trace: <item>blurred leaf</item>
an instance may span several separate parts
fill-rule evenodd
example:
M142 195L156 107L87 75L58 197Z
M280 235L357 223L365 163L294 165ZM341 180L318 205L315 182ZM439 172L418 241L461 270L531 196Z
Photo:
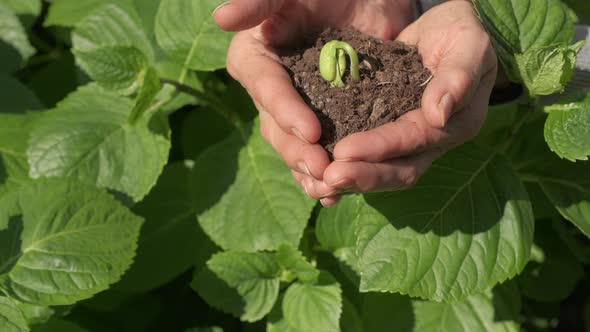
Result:
M102 6L115 3L124 6L129 7L132 0L52 0L52 4L50 5L48 15L44 23L45 26L60 25L58 26L74 27L76 24Z
M6 297L0 296L0 329L4 332L28 332L29 330L27 323L22 313L13 301Z
M23 61L25 61L33 55L36 51L29 42L25 31L21 23L15 13L4 3L0 2L0 40L10 45L18 51Z
M158 109L150 109L154 101L154 99L159 92L161 87L161 83L156 71L150 67L142 71L139 75L139 80L140 88L135 100L135 104L130 115L129 120L132 124L146 116L150 117L153 113L158 111ZM143 114L150 111L147 115Z
M279 278L280 268L274 259L274 255L267 253L248 253L231 251L217 254L210 259L207 267L197 272L191 284L192 288L210 305L220 310L238 317L244 321L253 322L261 319L269 313L277 299L279 290Z
M289 245L281 245L276 252L276 260L282 268L284 272L288 271L294 274L300 282L315 282L319 276L319 271L310 263L306 259L301 253L300 251Z
M84 52L74 49L73 51L78 63L92 79L107 89L116 90L124 95L129 95L136 91L140 83L140 75L148 65L145 56L137 49L133 47L121 46L107 46Z
M521 330L518 323L520 307L520 299L517 287L503 285L493 290L489 290L482 294L471 296L460 302L443 303L415 301L414 306L414 313L416 321L413 331L419 332L426 331L452 332L461 331L498 332L516 332Z
M510 154L518 171L525 182L531 182L539 184L546 195L562 216L577 226L586 236L590 237L590 177L586 176L590 173L590 162L586 161L570 162L559 158L548 149L547 145L543 143L543 126L546 120L540 116L528 123L511 147Z
M16 14L21 15L31 15L36 17L40 14L42 5L41 0L0 0L0 2L4 3L13 10Z
M474 4L479 16L490 35L495 48L507 74L511 80L518 82L524 82L531 91L543 91L538 84L549 86L559 85L562 78L559 74L551 77L552 81L539 81L532 85L528 85L535 82L530 78L536 77L536 73L527 73L529 61L523 61L523 57L530 60L531 55L535 57L535 63L542 64L548 60L546 56L551 54L546 52L541 53L532 50L539 50L552 45L569 45L573 38L573 20L567 8L560 1L552 0L474 0ZM528 74L526 78L521 76L522 71ZM522 59L515 58L518 54Z
M159 179L157 184L147 197L133 208L134 212L146 219L139 239L137 256L131 268L116 287L120 289L137 292L144 292L163 285L196 264L198 270L202 269L212 254L218 250L197 225L194 201L199 199L194 196L191 187L191 163L176 162L168 165Z
M248 251L271 250L278 248L282 244L298 245L315 203L305 195L289 174L288 168L269 144L264 141L259 132L258 122L254 123L255 130L250 134L242 128L228 138L212 147L200 155L195 164L195 176L203 180L201 186L208 189L202 192L201 197L207 196L210 202L209 208L198 215L199 221L205 232L217 244L222 248Z
M46 113L36 124L27 153L31 169L30 174L32 178L64 176L76 178L81 181L116 190L127 194L136 201L141 200L155 184L167 160L170 147L168 126L165 119L154 118L151 122L145 119L133 126L127 124L134 102L111 92L106 91L95 85L87 85L71 94L54 109Z
M553 45L540 48L529 49L525 53L516 55L516 59L522 80L529 90L530 95L550 95L556 93L563 92L566 84L570 80L574 73L576 62L576 57L584 42L579 42L573 45Z
M283 314L288 326L292 328L296 331L318 331L335 332L339 331L339 322L342 311L342 297L340 285L334 279L328 275L322 274L317 284L305 284L295 283L290 286L285 293L282 305Z
M106 289L120 278L130 265L135 254L136 243L142 220L133 214L107 194L75 181L60 179L36 181L23 186L13 195L0 199L0 227L5 238L11 241L12 245L0 249L0 288L12 297L24 302L40 305L67 305L86 298Z
M584 271L582 266L564 243L559 238L553 228L550 220L541 220L536 222L535 241L535 246L532 251L538 253L531 256L531 260L523 272L518 278L521 290L523 295L536 301L549 302L560 302L569 296L574 289L576 285L584 275Z
M234 251L229 251L214 255L207 263L208 267L221 279L227 283L230 287L235 288L243 300L245 305L243 311L239 318L244 321L253 322L261 319L269 313L277 299L279 290L279 274L280 268L275 259L274 255L266 253L246 253ZM197 285L197 287L208 287L208 285Z
M156 38L161 48L176 62L183 65L185 69L208 71L224 68L227 49L233 34L222 31L214 22L210 13L223 2L219 0L202 0L198 1L186 0L163 0L160 4L156 20Z
M579 160L587 160L590 153L590 92L576 94L561 101L557 104L545 107L545 111L550 113L544 128L545 139L552 151L562 158L572 161Z
M79 52L90 52L104 47L115 46L124 46L137 48L142 54L146 56L149 62L152 62L154 58L154 53L149 40L141 24L141 20L135 10L126 6L110 4L101 7L78 23L72 37L74 49Z

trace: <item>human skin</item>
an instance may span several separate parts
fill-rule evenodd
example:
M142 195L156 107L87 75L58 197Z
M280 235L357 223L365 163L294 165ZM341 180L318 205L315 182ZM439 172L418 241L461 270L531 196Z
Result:
M463 0L450 1L430 10L413 23L411 0L234 0L217 8L213 15L218 25L225 30L238 31L232 42L228 52L227 66L229 73L245 87L259 110L262 135L277 151L292 170L293 176L310 197L320 200L325 207L335 204L345 192L369 192L398 190L412 186L434 161L450 149L471 139L476 135L485 119L490 95L496 78L497 62L489 37L479 22L470 2ZM289 76L280 63L277 50L286 45L297 43L303 36L320 31L325 27L351 26L367 34L384 39L395 39L417 46L426 67L432 71L433 77L425 89L421 109L407 113L396 121L365 132L353 134L340 141L334 149L334 161L330 163L327 153L318 143L322 130L317 118L294 89Z

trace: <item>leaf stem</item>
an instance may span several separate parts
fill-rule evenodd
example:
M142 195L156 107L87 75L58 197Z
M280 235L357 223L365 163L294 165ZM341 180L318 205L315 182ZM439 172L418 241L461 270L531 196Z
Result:
M187 94L204 101L227 120L231 124L237 129L238 129L244 138L248 136L242 122L237 114L233 111L217 96L213 94L208 94L200 91L179 81L162 78L160 80L162 84L167 84L175 87L177 91Z

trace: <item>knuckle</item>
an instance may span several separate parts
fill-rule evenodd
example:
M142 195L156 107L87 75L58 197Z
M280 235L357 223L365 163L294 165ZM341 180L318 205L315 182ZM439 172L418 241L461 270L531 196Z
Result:
M447 72L445 73L446 79L445 79L447 86L448 91L452 93L458 101L462 101L468 94L472 89L473 82L474 82L476 73L460 68L449 68Z

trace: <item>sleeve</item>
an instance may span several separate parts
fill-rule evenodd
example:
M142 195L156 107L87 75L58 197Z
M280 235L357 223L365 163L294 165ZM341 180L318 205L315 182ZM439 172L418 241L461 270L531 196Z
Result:
M418 16L422 14L433 7L442 3L446 2L448 0L417 0L416 3L417 10L418 12Z
M586 40L584 45L578 54L575 73L573 77L566 87L566 92L572 92L590 88L590 27L579 25L575 27L575 41Z

